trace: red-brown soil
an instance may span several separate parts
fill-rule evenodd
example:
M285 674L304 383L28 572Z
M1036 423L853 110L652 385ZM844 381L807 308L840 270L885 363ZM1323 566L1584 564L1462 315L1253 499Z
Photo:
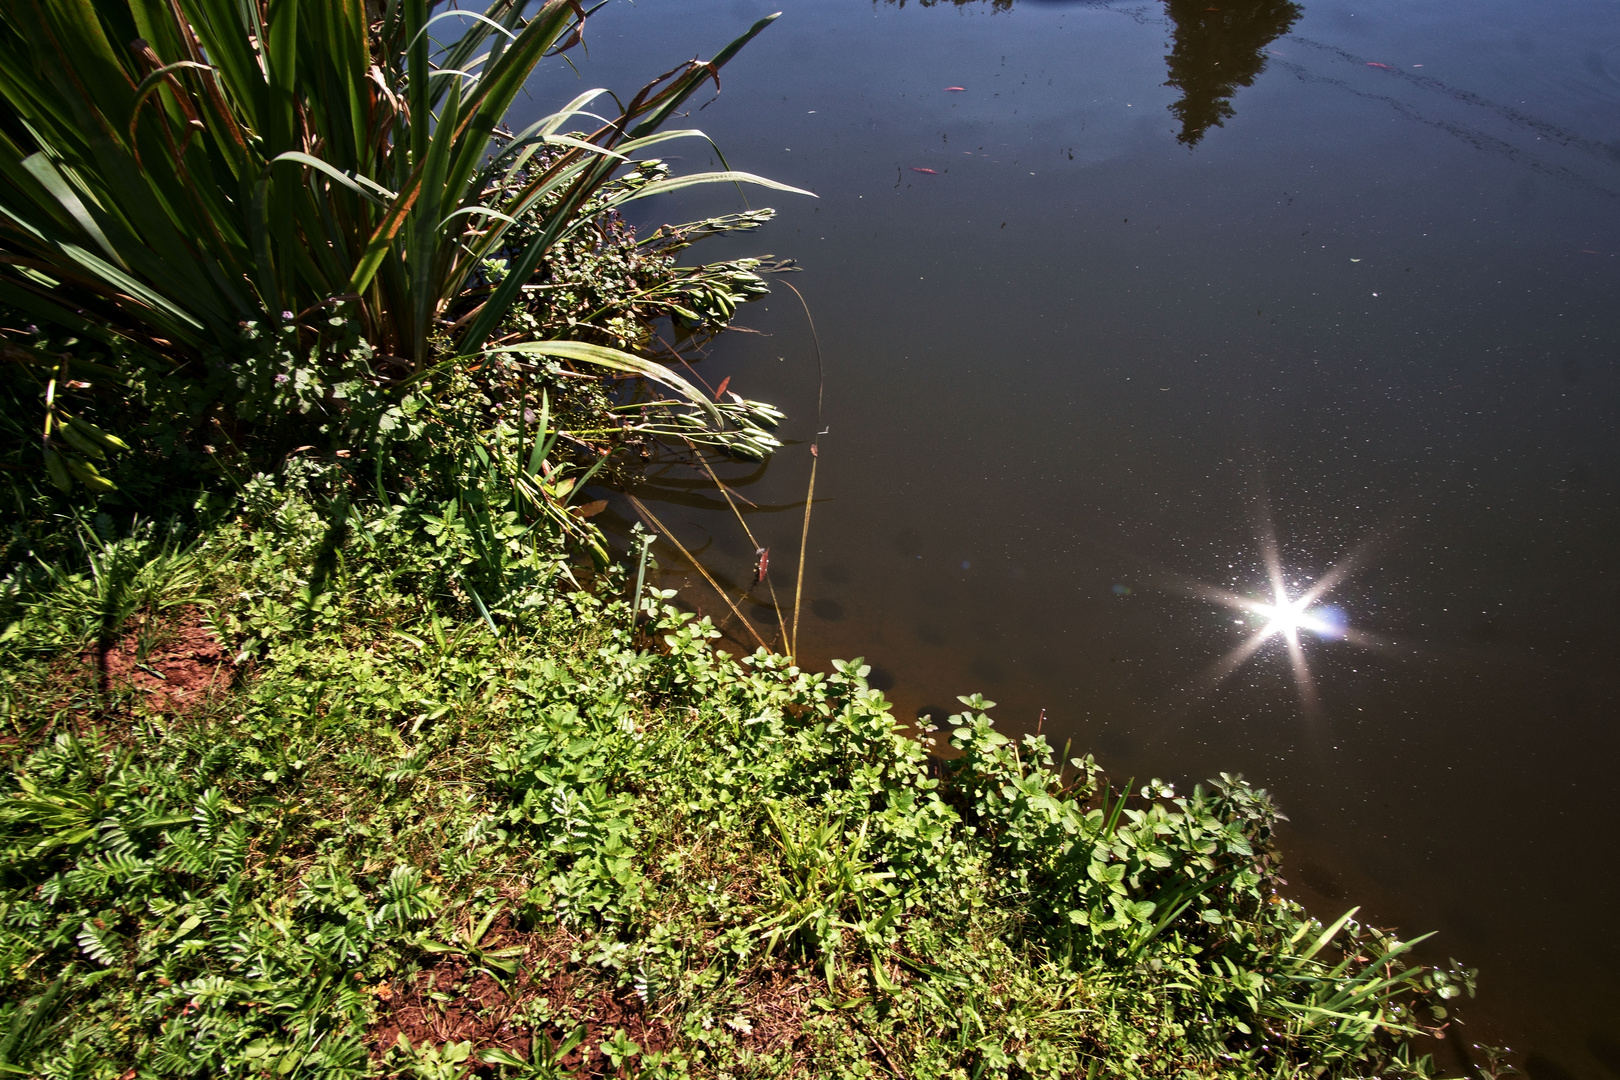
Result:
M167 619L144 622L125 632L106 650L91 648L83 658L97 670L99 680L105 690L131 689L146 697L151 706L160 712L187 713L231 685L235 672L222 646L197 606L180 607Z
M548 938L518 930L503 916L480 944L490 950L524 946L518 975L503 985L461 954L445 954L401 982L375 988L381 1009L369 1039L378 1060L398 1043L401 1033L415 1046L471 1041L473 1057L496 1046L529 1061L537 1035L551 1040L543 1054L581 1023L586 1027L586 1039L558 1062L570 1076L607 1078L616 1074L600 1045L621 1029L648 1054L666 1050L675 1040L680 1019L645 1004L633 989L607 987L597 973L569 959L578 942L561 932ZM802 1042L805 1004L825 988L816 980L772 969L758 973L746 983L746 1025L728 1024L734 1038L758 1052L773 1053ZM536 1032L523 1021L528 1003L546 997L554 1020Z
M465 955L444 954L400 983L375 988L381 1007L370 1041L378 1057L396 1045L402 1033L414 1046L471 1041L474 1053L498 1047L528 1061L537 1035L558 1042L579 1022L586 1023L587 1038L561 1061L568 1071L579 1076L610 1075L612 1071L598 1047L621 1027L648 1053L669 1044L670 1030L665 1022L647 1016L644 1005L632 990L615 991L587 986L588 975L568 959L573 940L560 934L548 940L512 927L509 917L501 917L479 944L488 951L524 947L517 976L504 986ZM524 1006L538 998L548 998L554 1013L581 1017L534 1031L523 1020Z

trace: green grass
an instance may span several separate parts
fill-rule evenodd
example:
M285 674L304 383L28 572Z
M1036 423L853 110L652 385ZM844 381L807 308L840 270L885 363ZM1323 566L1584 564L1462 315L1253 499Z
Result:
M1419 966L1404 943L1348 916L1325 925L1277 894L1270 797L1231 776L1177 798L1156 782L1139 793L1114 789L1088 756L1061 761L1041 738L1001 736L978 697L947 722L948 761L900 727L858 661L811 673L764 651L739 659L713 649L714 629L649 592L634 630L624 571L592 572L533 536L490 540L403 500L351 500L343 473L297 464L186 531L81 526L79 552L46 570L13 552L0 618L6 768L0 805L0 1071L51 1077L190 1076L670 1076L1115 1077L1428 1075L1403 1040L1438 1023L1471 974ZM145 690L97 678L95 641L121 649L138 627L160 656L165 629L204 623L237 659L234 686L185 711L161 711ZM487 565L490 543L506 545L498 598Z

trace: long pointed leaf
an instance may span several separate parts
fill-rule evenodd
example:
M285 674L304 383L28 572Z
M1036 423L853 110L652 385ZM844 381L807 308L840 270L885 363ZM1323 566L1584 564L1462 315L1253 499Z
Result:
M22 166L30 172L62 206L65 210L121 269L128 270L128 266L66 180L50 161L44 152L40 151L23 159Z
M816 197L814 193L749 173L734 171L725 171L693 174L654 182L637 189L626 197L614 200L616 204L623 204L652 196L703 184L734 182L750 183L785 192Z
M623 351L584 342L566 341L542 341L521 343L486 350L491 354L507 353L535 357L551 357L578 361L642 376L671 388L705 411L716 428L723 424L721 416L708 397L668 367Z

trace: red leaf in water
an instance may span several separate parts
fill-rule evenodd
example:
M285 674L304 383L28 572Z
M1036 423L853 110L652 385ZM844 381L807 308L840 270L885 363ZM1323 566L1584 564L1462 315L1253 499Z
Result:
M727 376L720 384L718 388L715 392L715 396L717 400L723 396L729 384L730 376Z
M938 175L936 171L930 168L918 167L911 167L911 171L931 175Z
M761 547L756 550L757 561L756 561L754 585L758 585L764 581L768 572L769 547Z

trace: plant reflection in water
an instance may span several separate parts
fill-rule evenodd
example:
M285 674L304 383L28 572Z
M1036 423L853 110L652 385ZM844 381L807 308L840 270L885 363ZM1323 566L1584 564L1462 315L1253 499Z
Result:
M1171 26L1171 53L1165 57L1169 75L1165 85L1181 91L1182 97L1167 108L1182 124L1176 140L1190 147L1198 145L1210 127L1220 127L1236 113L1230 101L1239 88L1251 86L1266 67L1266 47L1289 31L1303 13L1302 5L1285 0L1165 0L1165 10ZM988 2L996 12L1012 11L1016 0L949 0L957 8ZM933 7L942 0L915 0L922 7ZM908 0L888 0L890 4L905 7Z

